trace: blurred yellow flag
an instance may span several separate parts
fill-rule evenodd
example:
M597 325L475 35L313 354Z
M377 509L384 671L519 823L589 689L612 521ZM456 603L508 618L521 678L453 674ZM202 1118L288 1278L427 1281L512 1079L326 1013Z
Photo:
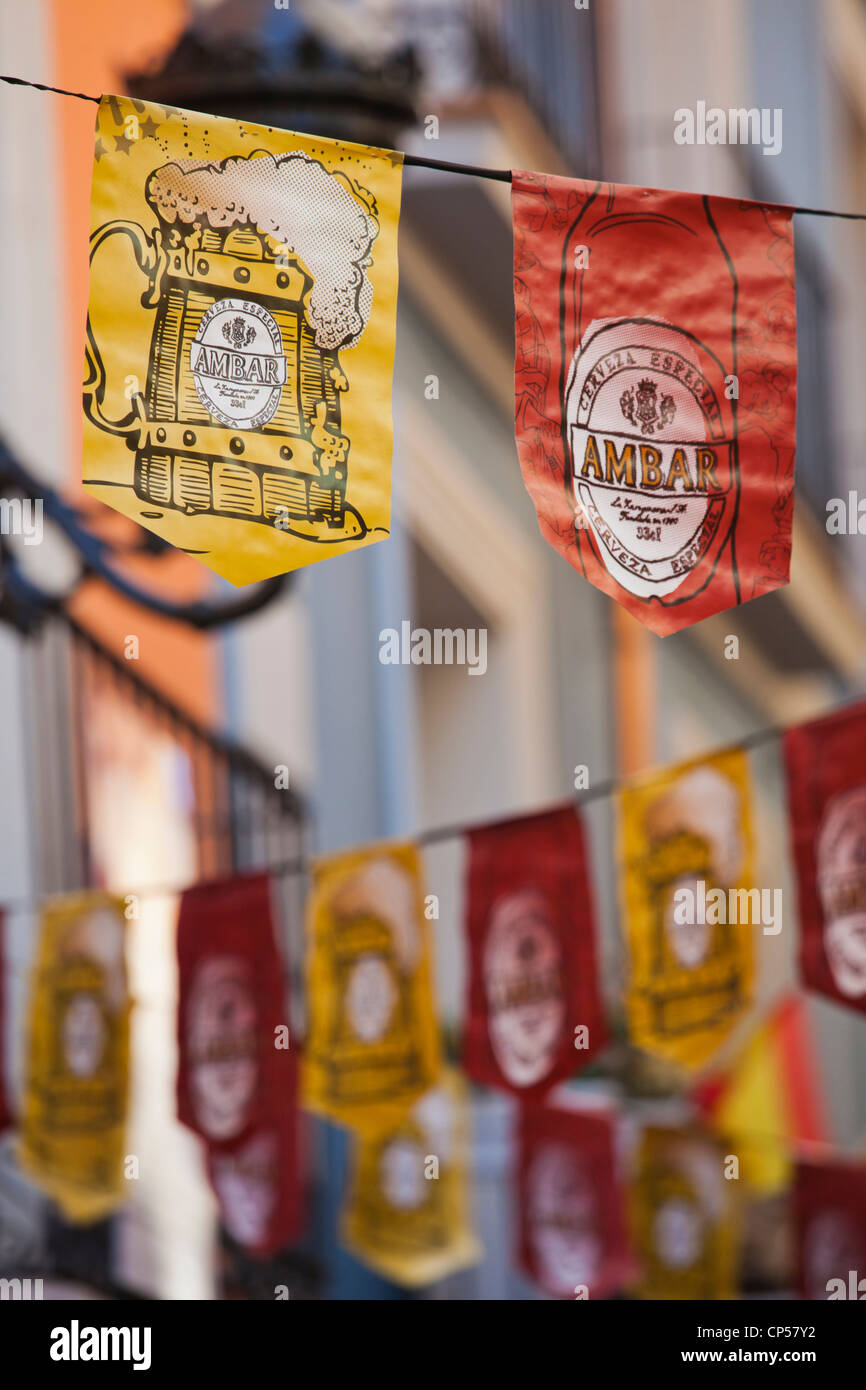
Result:
M470 1123L468 1097L463 1083L451 1070L406 1113L395 1112L375 1130L356 1135L353 1181L343 1219L344 1243L360 1260L394 1282L407 1287L422 1287L480 1261L483 1252L473 1229L470 1210Z
M630 1035L637 1046L689 1068L698 1068L717 1050L740 1019L751 998L753 986L753 933L761 927L750 924L754 903L742 890L751 888L754 858L747 755L739 749L670 768L623 791L619 798L624 924L630 974L626 1005Z
M725 1157L722 1149L701 1134L684 1129L648 1128L642 1136L636 1176L631 1188L631 1212L636 1252L643 1270L638 1295L648 1299L721 1300L735 1297L739 1226L736 1182L725 1177Z
M390 526L391 396L397 289L397 239L403 155L115 96L102 97L97 116L91 206L90 281L84 392L83 484L93 494L240 586L381 540Z
M313 1110L358 1128L375 1123L377 1109L408 1106L435 1082L441 1062L432 991L432 959L429 925L426 919L420 856L412 844L392 844L333 856L316 863L308 914L308 1033L302 1068L304 1103Z
M740 1175L746 1188L764 1197L778 1193L790 1184L796 1149L803 1143L829 1143L830 1133L825 1115L815 1041L811 1033L804 999L793 995L778 1002L718 1075L706 1077L695 1088L692 1096L715 1131L740 1159Z
M44 907L38 953L32 984L29 1048L19 1154L22 1165L36 1184L55 1200L67 1218L77 1222L97 1221L122 1202L126 1193L123 1166L128 1087L130 1006L125 965L125 925L121 902L97 891L50 901Z

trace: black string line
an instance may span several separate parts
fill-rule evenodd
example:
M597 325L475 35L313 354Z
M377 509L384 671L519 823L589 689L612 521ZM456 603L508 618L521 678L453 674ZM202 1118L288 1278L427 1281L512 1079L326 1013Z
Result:
M545 806L471 822L451 822L413 833L375 837L367 843L372 847L405 842L421 847L462 839L474 831L518 819L530 818L556 806L567 804L567 798L562 798ZM127 887L116 889L93 885L44 892L36 897L24 897L0 900L0 910L7 915L34 911L53 898L92 892L105 892L108 896L121 899L156 900L181 895L189 885L175 883L134 890ZM328 858L333 851L324 851L321 856L307 853L269 864L234 869L229 876L264 874L275 879L308 876L320 857ZM688 763L739 751L748 751L780 739L785 733L785 726L766 726L732 743L683 760ZM633 783L639 783L652 774L643 772L629 777L610 777L584 789L577 789L573 799L577 808L594 801L613 796ZM359 846L346 846L347 853ZM216 874L217 881L224 875Z
M511 183L511 170L464 164L403 153L404 166L417 167ZM481 825L490 825L489 821L478 823L454 823L432 828L405 838L421 847L463 838ZM296 856L292 859L248 871L252 873L263 872L274 878L299 876L309 872L313 859L309 856ZM0 73L0 82L99 104L100 98L86 93L76 92ZM777 726L760 730L717 752L748 750L780 738L785 730ZM866 213L846 212L780 204L764 203L796 214L852 220L866 220ZM111 893L116 897L154 900L181 895L186 885L175 885ZM576 800L582 804L613 795L628 782L609 777L594 787L585 789ZM781 1141L773 1137L747 1131L731 1132L733 1138L754 1148L778 1149ZM37 909L54 893L36 898L21 898L4 902L1 909L5 915ZM30 972L23 962L6 960L7 972L22 975ZM137 1005L148 1012L167 1013L172 1010L141 1000ZM83 888L70 890L74 893L91 891Z
M406 166L421 167L508 183L512 182L512 172L507 169L497 169L448 161L403 152L403 162ZM76 92L10 75L0 74L0 82L100 104L101 98L90 94ZM837 218L851 220L866 220L866 213L845 212L784 204L776 204L760 200L763 206L772 207L802 215Z
M77 99L89 101L99 104L100 98L85 93L75 92L13 76L0 74L0 80L11 85L16 85L70 97Z
M511 172L405 154L404 163L416 166L510 182ZM421 847L463 838L474 829L491 824L490 820L473 824L465 822L447 824L402 837ZM249 872L264 872L275 878L285 878L307 874L315 861L313 856L303 855L256 868L250 868ZM100 98L0 73L0 81L99 104ZM756 731L717 753L741 749L745 751L780 738L785 730L777 725ZM628 779L608 778L595 786L581 790L576 800L580 805L612 795L628 783ZM137 891L127 889L114 895L142 899L156 899L176 896L183 892L185 885L174 884L147 888ZM6 901L3 906L7 913L33 910L55 893L48 893L37 898L23 897ZM866 220L865 214L793 206L792 211L800 214ZM71 893L89 890L72 888ZM786 208L790 205L775 205Z

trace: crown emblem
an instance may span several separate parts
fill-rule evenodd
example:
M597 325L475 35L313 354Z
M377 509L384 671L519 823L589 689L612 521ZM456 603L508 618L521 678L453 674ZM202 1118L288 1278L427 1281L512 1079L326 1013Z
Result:
M651 435L657 428L661 428L670 423L676 414L676 406L671 394L663 395L657 404L658 387L656 382L649 378L639 380L636 393L632 388L627 390L620 396L620 406L624 417L644 435Z
M243 317L238 315L222 326L223 337L237 349L241 349L249 345L255 336L255 327L246 323Z

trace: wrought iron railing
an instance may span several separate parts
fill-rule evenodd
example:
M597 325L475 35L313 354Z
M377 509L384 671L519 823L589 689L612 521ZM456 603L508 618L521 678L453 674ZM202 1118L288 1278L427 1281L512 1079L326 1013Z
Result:
M27 694L24 731L29 737L30 818L35 840L34 880L39 895L97 885L102 874L94 850L88 795L88 767L92 751L88 723L109 708L127 710L139 735L151 749L172 746L180 753L175 765L186 769L187 823L194 847L194 878L206 879L255 870L283 870L301 861L306 849L304 804L293 789L275 785L275 772L241 745L204 725L139 674L135 663L119 656L63 611L45 619L22 642ZM71 1281L111 1297L140 1296L119 1283L114 1257L113 1221L107 1220L85 1228L69 1226L19 1176L8 1137L0 1151L0 1277ZM221 1258L222 1279L240 1296L256 1296L256 1281L271 1276L271 1268L258 1269L228 1244ZM315 1292L315 1271L308 1256L283 1255L274 1268L292 1269L292 1286ZM297 889L299 905L302 879L290 873L284 891ZM23 988L24 960L14 962Z

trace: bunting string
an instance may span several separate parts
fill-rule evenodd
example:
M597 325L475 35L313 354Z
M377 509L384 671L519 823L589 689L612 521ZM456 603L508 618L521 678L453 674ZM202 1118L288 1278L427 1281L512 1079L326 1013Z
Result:
M464 838L491 822L486 818L478 821L451 822L402 836L417 846L426 847ZM610 777L584 789L576 789L573 800L577 807L613 796L649 775L649 770L628 778ZM317 857L314 853L305 853L264 865L250 865L248 873L267 873L275 878L284 879L309 875ZM736 750L749 751L778 740L785 732L785 726L776 725L763 727L723 748L695 755L696 759L717 757ZM7 915L20 914L37 910L47 898L86 890L79 885L65 890L60 889L38 895L3 899L2 906ZM156 900L181 895L190 884L152 885L139 890L124 888L124 895L142 900ZM512 813L496 818L497 822L532 814L532 810ZM244 869L231 871L244 873Z
M419 167L507 183L512 183L512 171L436 159L405 152L403 156L404 166ZM0 82L99 104L100 98L91 94L76 92L10 75L0 74ZM765 206L783 208L803 216L815 216L866 221L866 213L849 212L785 204L765 203Z
M736 1297L739 1234L729 1170L695 1165L727 1134L742 1142L746 1190L767 1195L792 1187L805 1297L842 1284L804 1256L827 1210L846 1209L866 1253L866 1169L844 1160L792 1176L789 1163L828 1137L801 999L764 1006L756 927L775 937L783 928L782 888L753 888L758 842L749 752L772 744L784 775L801 987L866 1013L860 930L866 879L856 858L866 811L863 698L817 720L760 728L721 749L573 789L551 807L435 826L324 856L301 826L291 858L217 870L209 882L44 893L0 904L0 914L38 911L24 1087L16 1107L0 1067L0 1130L15 1125L19 1168L75 1224L104 1219L128 1202L126 1139L139 1046L132 1032L126 920L139 900L176 899L177 1003L144 986L144 1009L177 1020L176 1120L199 1138L223 1229L246 1255L267 1259L298 1241L305 1198L297 1116L304 1108L352 1131L355 1167L343 1208L341 1245L393 1282L421 1288L481 1259L469 1209L468 1081L517 1097L516 1182L520 1269L552 1296ZM147 525L189 495L201 503L189 552L238 585L308 561L310 544L331 555L389 534L392 376L402 164L511 184L515 258L515 431L521 468L545 538L594 584L662 636L789 582L797 357L792 214L866 221L865 213L688 194L475 166L228 121L126 97L95 96L0 73L0 82L97 104L82 483L112 507L136 452L134 520ZM112 406L118 343L130 330L101 246L117 232L128 238L150 287L139 303L154 309L171 281L209 304L175 354L153 333L145 391ZM466 847L462 936L468 984L460 1023L436 1009L434 927L422 848L457 841ZM642 1089L680 1093L674 1127L637 1113L630 1064L615 1053L602 1106L556 1108L554 1086L597 1064L617 1041L682 1071ZM579 809L616 797L624 970L608 970L594 901L592 841ZM653 505L627 519L621 574L591 540L609 529L599 490L614 486ZM222 524L246 497L245 526L274 521L274 498L294 498L295 532L246 550ZM309 876L303 973L294 980L295 934L268 881ZM643 247L668 268L635 305L628 269ZM422 1201L406 1201L405 1178L429 1149L444 1166ZM699 1213L710 1235L684 1264L676 1241L685 1210ZM642 1144L617 1174L616 1128L636 1118ZM151 389L172 378L178 418L149 409ZM551 452L565 479L574 468L576 509L550 488ZM754 1009L756 1026L726 1059L722 1051ZM289 1036L301 994L303 1058ZM682 498L707 507L697 534ZM344 488L350 446L357 480L349 503ZM587 239L603 270L586 281ZM26 972L0 941L10 976ZM303 498L274 490L300 478ZM296 325L291 351L277 319Z

